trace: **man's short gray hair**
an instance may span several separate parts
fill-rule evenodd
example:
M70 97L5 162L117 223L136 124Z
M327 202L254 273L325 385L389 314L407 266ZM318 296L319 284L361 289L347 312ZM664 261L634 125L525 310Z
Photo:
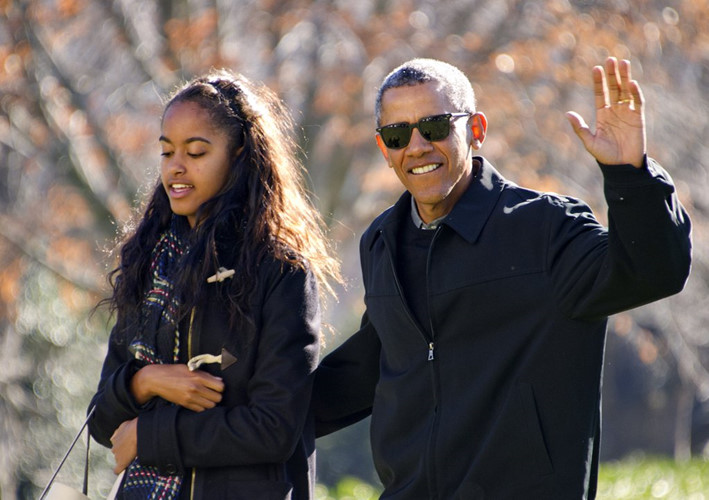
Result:
M416 85L429 82L437 82L440 86L440 91L444 93L454 108L449 112L465 112L474 113L476 104L475 95L470 81L462 71L453 65L439 60L431 59L417 58L404 63L390 72L384 80L376 96L375 111L377 126L381 126L381 103L383 95L388 89Z

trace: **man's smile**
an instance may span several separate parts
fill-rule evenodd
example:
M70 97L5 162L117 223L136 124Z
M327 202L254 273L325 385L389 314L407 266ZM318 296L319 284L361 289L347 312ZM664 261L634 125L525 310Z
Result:
M411 169L410 173L414 174L415 175L419 175L431 172L437 169L442 165L438 163L433 163L435 164L429 164L418 167Z

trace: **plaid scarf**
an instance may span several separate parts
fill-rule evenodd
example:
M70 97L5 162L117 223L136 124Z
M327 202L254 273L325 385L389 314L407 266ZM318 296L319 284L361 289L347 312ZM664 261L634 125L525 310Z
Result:
M145 294L141 308L141 329L128 347L130 351L136 359L148 364L169 364L178 362L180 333L177 322L178 300L174 293L174 280L180 259L189 250L179 234L178 219L174 216L170 228L162 234L151 255L150 274L152 279L149 291ZM137 457L127 468L120 497L129 500L140 500L151 499L170 500L178 497L182 480L182 475L161 475L156 467L140 465ZM162 400L161 404L172 404Z

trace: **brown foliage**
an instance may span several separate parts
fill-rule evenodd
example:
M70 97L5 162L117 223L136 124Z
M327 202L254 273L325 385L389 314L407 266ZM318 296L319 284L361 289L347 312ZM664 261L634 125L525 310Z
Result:
M627 2L623 0L505 0L313 2L309 0L243 2L118 0L110 3L67 0L17 2L0 0L0 277L0 323L8 332L19 302L32 299L22 292L22 282L39 268L52 270L62 284L60 293L71 307L87 306L68 291L71 286L103 295L106 258L101 250L111 245L117 229L127 220L141 190L156 174L161 96L182 80L215 66L230 66L272 86L290 106L299 124L312 190L347 259L345 267L357 290L356 240L367 223L399 195L399 183L380 157L373 140L373 103L377 85L385 74L403 60L417 56L441 58L460 66L470 77L491 127L482 152L508 177L530 187L567 193L586 199L604 219L600 175L567 124L563 113L573 108L593 123L590 69L610 55L631 59L647 100L649 153L669 168L677 182L681 198L692 213L695 231L695 268L686 292L656 308L633 313L631 325L663 323L656 338L645 332L636 335L640 360L651 365L664 357L681 368L684 379L707 397L706 316L708 183L706 168L709 100L709 2L693 0ZM355 294L344 294L336 312L347 319L361 307Z

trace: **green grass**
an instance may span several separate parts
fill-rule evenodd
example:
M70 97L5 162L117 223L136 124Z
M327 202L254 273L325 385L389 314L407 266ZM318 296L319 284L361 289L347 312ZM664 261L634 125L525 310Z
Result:
M677 463L667 458L638 456L615 462L608 462L600 465L597 500L657 500L709 500L709 461L697 457L687 463ZM345 477L333 488L329 489L322 485L317 486L315 500L377 500L380 492L379 488L369 485L355 478Z
M333 488L329 489L322 485L317 484L315 494L315 500L375 500L379 498L380 490L376 487L367 484L355 478L349 477L345 477Z
M668 458L646 457L636 457L617 462L602 463L599 474L598 491L598 500L633 500L652 499L675 500L709 500L709 461L699 458L683 463L677 463Z

